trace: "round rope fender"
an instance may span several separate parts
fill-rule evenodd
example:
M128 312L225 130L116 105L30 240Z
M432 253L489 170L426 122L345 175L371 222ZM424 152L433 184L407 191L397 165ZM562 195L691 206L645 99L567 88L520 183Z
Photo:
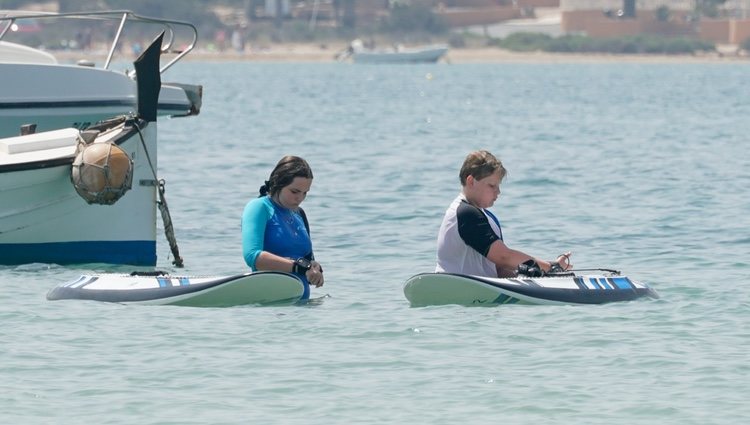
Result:
M77 193L89 204L111 205L121 198L132 186L133 161L125 151L114 143L93 143L89 144L79 143L77 155L72 165L71 180Z

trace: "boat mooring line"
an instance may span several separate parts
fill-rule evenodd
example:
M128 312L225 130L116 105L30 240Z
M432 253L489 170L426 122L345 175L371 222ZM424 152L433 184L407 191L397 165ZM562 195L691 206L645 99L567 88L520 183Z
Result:
M169 212L165 196L165 179L158 179L155 169L152 162L140 128L138 124L134 121L134 125L139 135L144 151L155 181L158 181L158 186L159 200L157 202L164 224L165 234L174 258L172 262L173 265L180 268L184 267L184 261L179 252L170 213Z

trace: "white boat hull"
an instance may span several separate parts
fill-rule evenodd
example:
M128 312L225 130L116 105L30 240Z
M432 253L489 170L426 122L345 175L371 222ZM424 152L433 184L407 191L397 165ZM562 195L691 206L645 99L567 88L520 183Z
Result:
M422 306L454 304L468 306L495 306L503 304L530 304L553 305L580 304L599 304L623 301L629 301L644 297L659 298L655 291L643 283L632 280L626 276L613 275L559 276L554 277L501 279L445 273L424 273L413 276L405 282L403 290L405 296L412 306Z
M156 261L157 135L156 117L198 115L201 106L202 88L196 85L162 82L163 73L193 49L197 40L197 29L190 23L158 18L143 17L127 11L108 11L49 13L8 11L0 15L0 133L0 264L19 264L37 262L66 264L95 262L117 264L154 265ZM133 160L132 188L112 205L87 204L78 194L71 183L71 169L75 147L74 136L67 145L64 138L48 136L51 131L73 131L110 126L99 122L121 116L138 117L142 130L116 142ZM40 23L39 27L59 37L82 28L93 29L96 39L110 38L109 54L101 64L82 61L77 65L61 64L49 53L13 42L14 32L7 29L30 20ZM133 65L136 70L113 70L110 65L123 60L122 33L136 29L145 40L151 33L155 38ZM176 244L167 229L173 253L179 265ZM95 195L91 200L107 201ZM82 49L78 54L85 55L90 53Z
M407 49L388 51L367 50L355 51L351 54L353 62L358 63L368 63L372 64L381 63L432 63L437 62L440 58L446 54L448 50L448 46L429 46L423 48Z
M147 265L156 265L156 183L146 155L146 148L152 162L156 164L156 123L150 123L140 130L143 138L134 130L118 144L134 161L132 188L113 205L99 205L89 204L77 194L70 178L71 166L75 151L75 140L71 139L67 147L14 154L0 154L0 191L3 201L0 205L0 264L21 264L33 262L66 264L77 263L101 263ZM30 160L32 155L37 155L37 161ZM14 161L16 155L24 157Z
M291 274L276 272L254 272L230 276L199 277L144 274L120 275L116 274L83 275L72 281L60 285L50 290L47 295L47 300L87 300L133 304L168 305L203 307L225 307L245 305L268 305L291 304L299 302L304 293L304 284L299 278Z

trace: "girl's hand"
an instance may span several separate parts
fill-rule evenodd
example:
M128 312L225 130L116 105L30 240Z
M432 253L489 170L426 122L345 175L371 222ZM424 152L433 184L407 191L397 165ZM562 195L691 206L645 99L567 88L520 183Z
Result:
M323 286L324 282L324 278L322 268L320 264L316 261L311 261L311 267L306 273L306 277L309 283L314 286L317 287Z

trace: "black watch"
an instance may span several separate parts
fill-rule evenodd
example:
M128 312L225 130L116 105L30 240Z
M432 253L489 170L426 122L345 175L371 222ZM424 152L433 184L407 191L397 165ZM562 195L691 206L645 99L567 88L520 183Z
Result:
M298 274L304 274L310 269L312 265L311 261L303 257L295 259L293 265L292 272Z
M550 267L548 271L548 273L562 273L565 271L562 267L558 262L550 262Z

